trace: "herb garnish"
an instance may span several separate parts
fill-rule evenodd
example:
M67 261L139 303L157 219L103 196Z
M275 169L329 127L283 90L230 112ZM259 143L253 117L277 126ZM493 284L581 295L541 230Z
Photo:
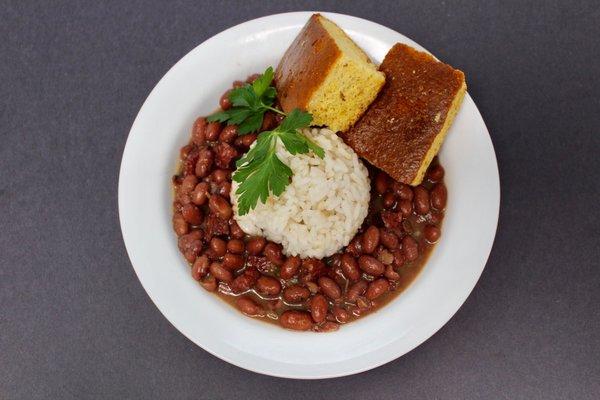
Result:
M230 91L229 97L233 108L215 113L206 119L210 122L218 121L225 122L229 125L233 124L238 125L238 134L242 135L257 131L262 125L264 113L268 110L281 114L285 114L272 106L276 96L276 91L274 87L270 86L274 75L272 67L268 67L266 71L251 84L246 84L242 87L236 88Z
M239 214L243 215L255 207L259 198L264 204L270 192L277 196L281 194L289 184L292 173L291 169L280 160L276 154L277 140L281 140L286 150L291 154L303 154L313 151L319 158L324 158L324 150L298 131L298 129L308 127L313 118L310 114L294 109L283 121L281 125L271 131L265 131L259 134L256 145L242 158L236 162L237 169L232 179L240 184L237 190Z
M277 92L271 85L274 70L270 66L261 76L252 83L232 90L228 96L233 106L228 110L218 112L208 117L208 121L220 121L238 125L238 134L243 135L256 131L261 127L264 114L268 109L286 116L280 125L271 131L265 131L260 133L254 146L240 159L236 163L237 168L233 175L232 179L240 184L235 192L238 196L238 209L239 215L247 214L250 210L255 208L259 199L265 203L270 193L276 196L280 196L288 185L293 174L292 170L276 156L277 140L280 140L287 151L291 154L305 154L312 150L319 158L324 158L324 150L298 130L309 126L312 119L312 115L295 108L288 115L272 106Z

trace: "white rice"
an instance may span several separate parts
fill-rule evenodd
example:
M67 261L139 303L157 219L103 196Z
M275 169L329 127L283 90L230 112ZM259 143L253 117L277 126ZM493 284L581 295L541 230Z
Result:
M325 150L325 158L321 159L313 153L290 155L279 141L276 156L292 169L293 173L292 182L279 197L270 196L265 205L259 201L255 209L241 217L238 213L236 189L238 185L233 181L231 196L236 221L247 234L264 236L270 240L282 244L285 255L322 258L333 254L349 243L361 225L367 214L370 195L370 184L367 170L352 149L348 146L331 129L304 129L304 133Z

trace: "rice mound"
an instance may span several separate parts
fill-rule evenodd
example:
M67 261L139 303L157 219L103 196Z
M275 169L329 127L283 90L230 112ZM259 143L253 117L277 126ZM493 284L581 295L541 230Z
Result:
M292 182L279 197L270 196L265 204L259 201L255 209L242 216L238 215L237 197L236 192L238 184L232 181L231 199L233 206L235 219L244 232L250 235L259 235L282 245L284 254L293 256L322 258L333 254L349 243L356 233L367 215L370 196L370 184L367 170L354 151L341 140L333 131L323 128L303 129L304 134L325 150L325 156L323 160L313 153L292 155L286 151L279 140L277 147L277 157L292 169L293 173Z

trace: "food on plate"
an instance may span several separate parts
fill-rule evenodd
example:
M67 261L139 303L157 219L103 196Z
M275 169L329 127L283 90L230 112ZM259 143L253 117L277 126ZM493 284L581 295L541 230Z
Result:
M370 185L367 170L352 150L332 131L327 128L304 129L302 133L325 151L323 159L312 152L293 155L286 151L282 142L278 142L276 152L279 159L293 171L293 177L291 183L280 196L269 196L265 204L259 203L256 208L243 215L238 212L236 191L239 185L236 181L232 183L231 197L236 221L246 234L263 236L282 245L284 255L321 258L334 254L341 248L347 245L360 227L367 214L370 195Z
M287 118L298 119L298 111L284 116L268 109L263 116L263 122L256 132L239 136L239 125L208 121L200 116L193 125L190 142L180 150L180 169L174 177L173 227L178 237L179 249L190 264L192 277L205 289L216 294L248 316L274 322L287 329L326 332L337 330L339 326L371 313L386 304L411 283L422 269L430 252L440 237L447 195L443 180L445 170L437 161L433 162L422 185L414 188L393 180L385 173L371 166L363 166L354 153L329 130L320 128L294 130L286 128L305 125L300 123L281 128ZM361 214L358 218L351 214L349 223L360 225L347 246L330 234L325 245L330 247L331 241L338 240L334 254L322 257L293 256L291 249L299 249L306 240L315 241L309 234L292 236L285 231L286 219L297 217L274 208L270 229L282 229L278 238L261 236L266 232L254 232L255 226L246 226L244 219L260 219L256 216L271 206L286 207L285 198L292 204L301 201L314 202L318 197L310 199L311 187L324 176L334 181L326 183L341 190L339 207ZM278 197L268 190L265 205L259 197L255 207L242 216L237 209L240 194L231 194L241 186L231 178L245 166L244 158L257 146L258 137L269 138L274 142L274 154L254 152L255 159L278 160L290 169L291 182ZM296 152L285 148L285 141L311 144L313 151ZM340 187L340 180L348 180L349 187ZM273 239L287 242L287 250ZM297 185L294 179L306 181L306 185ZM295 192L303 187L308 190L301 194ZM346 211L340 211L337 216L347 216ZM347 160L341 163L328 158ZM254 173L264 171L259 167Z
M444 180L444 169L435 155L464 93L464 76L459 72L407 46L395 45L380 68L387 76L387 84L353 128L341 137L335 133L363 112L356 105L367 107L370 101L350 102L327 103L327 115L311 105L315 93L327 102L332 88L346 89L345 76L337 71L339 59L348 60L350 75L369 68L352 58L358 54L340 29L319 15L314 15L295 41L275 74L270 66L263 74L250 75L245 82L237 81L219 100L220 110L194 121L189 142L181 150L179 168L173 179L173 228L178 238L178 247L190 265L192 277L207 291L213 292L247 316L272 322L291 330L328 332L379 309L404 290L422 270L430 253L440 238L448 195ZM313 43L323 57L338 57L327 62L330 68L313 69L316 58L302 43ZM311 106L290 103L290 95L302 81ZM371 85L376 75L355 79L354 84L374 97L378 90ZM293 80L273 82L283 68L283 78L291 70ZM319 86L305 83L320 78ZM344 52L324 51L341 47Z
M279 101L283 110L287 113L296 107L313 115L313 125L325 125L334 131L344 131L355 122L375 98L385 81L384 74L378 70L366 53L355 44L336 24L319 14L314 14L284 54L277 68L275 77Z
M460 106L466 90L465 78L463 73L425 53L404 44L398 43L389 51L380 67L386 76L386 84L377 98L354 126L344 134L345 140L359 155L387 173L396 180L413 186L420 184L431 161L438 152L452 122Z

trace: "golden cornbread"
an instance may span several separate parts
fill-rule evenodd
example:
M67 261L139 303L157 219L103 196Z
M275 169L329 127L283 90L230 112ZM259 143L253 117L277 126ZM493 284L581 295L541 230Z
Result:
M437 60L427 53L418 51L409 46L398 43L389 51L380 67L386 76L386 83L379 95L353 127L342 136L357 154L388 174L397 181L412 185L420 184L431 161L438 152L450 126L460 106L466 90L464 74L460 71Z
M354 124L375 98L385 81L385 75L377 69L366 54L335 24L319 14L314 14L287 50L280 62L275 73L275 81L280 104L284 111L288 112L295 108L299 108L313 114L313 125L325 125L334 131L344 131Z

